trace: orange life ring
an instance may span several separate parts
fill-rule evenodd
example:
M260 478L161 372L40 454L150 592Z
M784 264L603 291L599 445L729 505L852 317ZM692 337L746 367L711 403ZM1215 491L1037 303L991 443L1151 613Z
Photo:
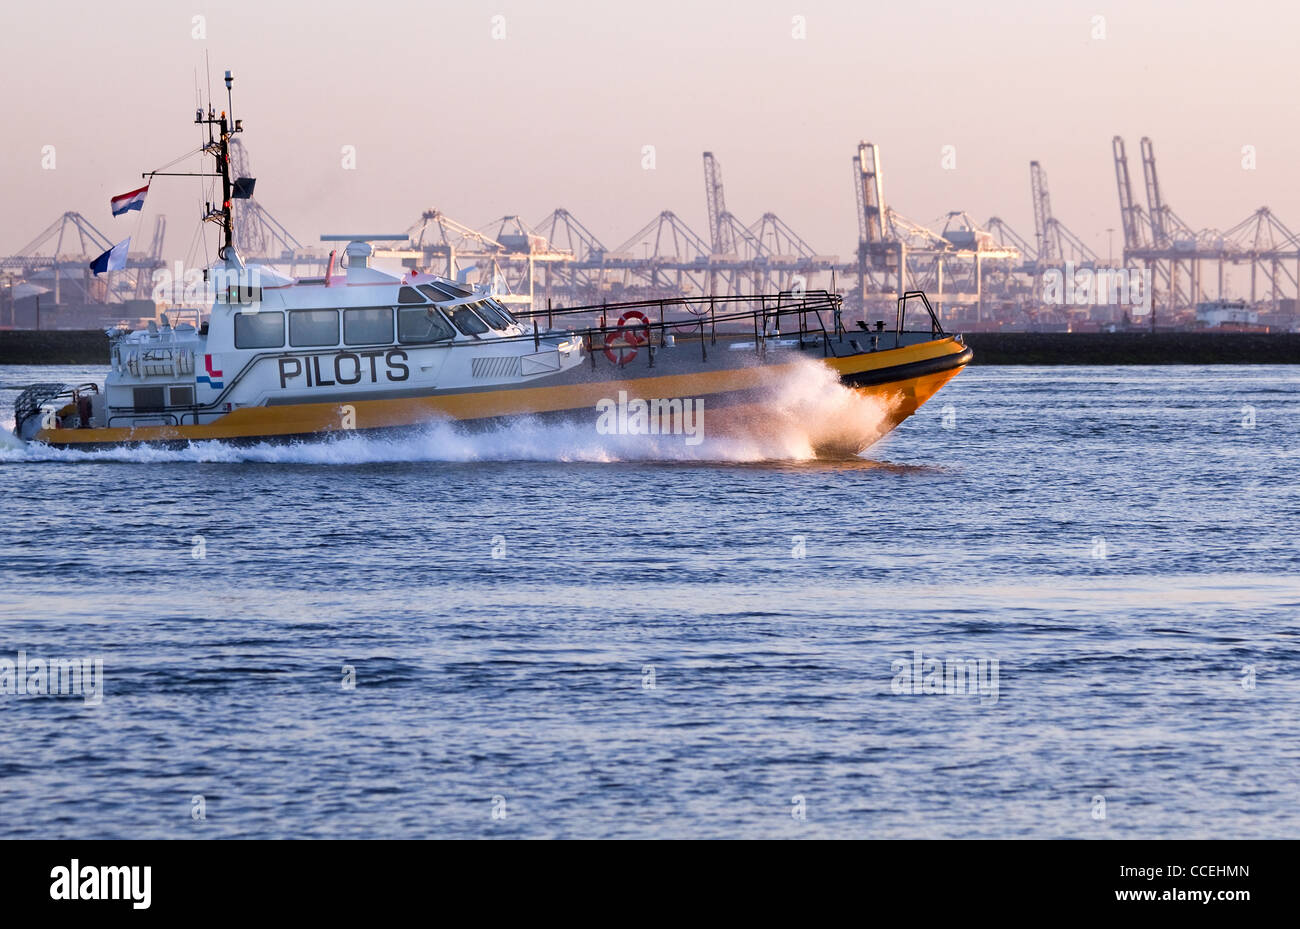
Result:
M645 314L637 310L629 310L620 316L616 324L618 332L606 333L604 340L604 352L608 360L613 364L620 367L632 361L638 353L638 347L648 342L650 338L650 321ZM632 326L628 326L629 320L639 321ZM616 355L613 347L622 345ZM644 334L637 330L644 330Z

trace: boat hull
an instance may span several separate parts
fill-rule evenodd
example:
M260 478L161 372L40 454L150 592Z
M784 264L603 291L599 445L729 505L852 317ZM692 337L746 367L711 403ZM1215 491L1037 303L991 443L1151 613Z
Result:
M319 440L350 434L392 434L443 420L483 429L519 417L582 419L593 423L597 405L621 394L629 397L696 399L708 404L710 435L744 434L760 428L771 415L770 387L812 360L830 369L842 384L877 402L882 415L859 435L849 432L815 444L819 454L855 454L911 415L970 361L973 353L957 338L948 337L887 350L826 357L807 351L792 351L759 363L712 367L708 363L637 369L633 377L626 371L600 369L570 383L515 386L370 398L363 394L331 397L330 402L275 404L237 409L207 424L141 426L129 428L44 429L34 439L52 446L85 449L138 445L182 447L194 442L213 441L241 444ZM684 339L677 351L694 351Z

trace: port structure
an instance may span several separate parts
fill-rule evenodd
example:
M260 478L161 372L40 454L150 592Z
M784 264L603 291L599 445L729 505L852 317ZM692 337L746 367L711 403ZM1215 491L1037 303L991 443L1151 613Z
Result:
M771 210L747 224L728 207L720 160L713 152L703 152L705 234L701 235L673 210L664 209L613 248L567 209L557 208L532 226L511 214L475 228L428 208L404 232L375 237L376 255L412 269L489 287L515 305L591 305L617 300L735 296L778 291L823 290L844 293L847 318L873 319L909 290L927 290L945 322L971 328L1064 328L1121 322L1114 307L1054 305L1044 297L1047 273L1118 267L1149 271L1154 295L1149 326L1193 325L1197 309L1235 294L1254 311L1294 316L1300 282L1300 238L1265 205L1226 230L1194 229L1171 208L1159 180L1153 142L1144 136L1140 148L1141 175L1131 170L1123 137L1114 136L1111 147L1118 197L1122 253L1104 260L1053 213L1046 170L1037 159L1029 164L1033 235L1024 236L998 215L979 225L965 211L953 210L926 225L908 218L886 199L880 144L859 141L851 160L858 242L850 261L819 251ZM17 295L36 291L47 304L144 301L152 273L161 266L167 219L158 215L150 243L130 253L127 270L92 279L87 264L112 243L81 214L68 211L15 255L0 259L0 325L15 324ZM235 238L246 261L291 275L319 275L328 263L328 248L304 245L254 197L235 211ZM239 138L231 141L232 167L239 176L253 176L247 151ZM196 239L185 265L205 263Z
M1124 263L1151 270L1155 292L1152 327L1163 313L1168 318L1184 317L1204 305L1224 302L1229 296L1229 277L1240 268L1249 278L1248 294L1240 294L1248 306L1280 315L1284 299L1289 301L1294 315L1297 292L1300 287L1300 238L1266 206L1261 206L1240 222L1222 231L1210 228L1194 229L1170 207L1160 186L1153 141L1148 137L1141 138L1142 179L1146 198L1146 209L1134 198L1124 139L1115 135L1112 144L1124 242Z
M942 228L938 231L909 219L886 203L880 147L875 142L861 141L852 159L854 193L859 234L855 285L848 308L870 316L886 309L904 292L921 289L935 294L935 308L942 318L961 320L970 316L979 321L986 314L986 278L1010 285L1012 275L1022 270L1025 256L1014 234L1000 238L976 223L965 211L951 211L941 218ZM1029 295L1025 288L1019 288L1020 303Z
M13 256L0 257L0 328L65 326L79 318L86 318L88 328L124 316L118 304L135 300L145 311L152 295L154 271L164 266L163 254L166 232L166 216L155 216L148 247L129 253L125 268L99 277L90 272L90 262L115 244L81 213L65 211Z
M80 212L64 212L13 256L0 257L0 326L16 326L93 328L107 322L134 324L140 319L155 317L156 272L167 267L164 257L168 218L163 214L155 214L148 242L135 230L125 269L96 276L89 269L90 262L115 244ZM254 198L240 200L240 208L234 211L235 237L248 261L292 275L320 273L328 257L325 251L304 246ZM238 137L230 141L231 162L237 176L252 177L248 155ZM201 239L195 238L182 264L183 269L205 267L212 256L203 251Z
M820 254L779 216L769 210L748 226L727 209L718 159L708 151L703 157L709 237L696 233L675 211L663 210L621 243L610 248L571 212L559 207L533 226L514 215L475 229L431 208L409 230L406 244L376 249L374 257L394 259L413 270L443 275L469 283L490 284L506 301L521 304L597 304L603 301L673 297L739 296L767 292L830 289L839 268L837 256Z

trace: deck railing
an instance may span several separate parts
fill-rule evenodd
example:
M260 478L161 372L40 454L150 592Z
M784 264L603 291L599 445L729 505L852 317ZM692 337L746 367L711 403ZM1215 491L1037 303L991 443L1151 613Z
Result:
M842 296L824 291L790 292L765 295L667 298L561 307L554 306L513 312L516 317L532 325L534 341L539 341L542 330L572 330L593 357L608 348L617 347L620 340L635 340L629 347L647 347L649 365L653 366L653 352L679 336L699 340L702 359L707 360L709 346L716 345L718 335L753 334L756 353L765 353L768 339L799 337L801 348L810 335L819 343L824 355L836 354L833 337L843 338Z

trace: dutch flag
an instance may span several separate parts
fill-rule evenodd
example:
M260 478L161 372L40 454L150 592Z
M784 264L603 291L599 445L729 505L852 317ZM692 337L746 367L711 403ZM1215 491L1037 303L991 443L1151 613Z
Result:
M130 192L112 198L110 202L113 216L118 216L132 210L142 210L144 200L149 188L147 184L145 186Z

